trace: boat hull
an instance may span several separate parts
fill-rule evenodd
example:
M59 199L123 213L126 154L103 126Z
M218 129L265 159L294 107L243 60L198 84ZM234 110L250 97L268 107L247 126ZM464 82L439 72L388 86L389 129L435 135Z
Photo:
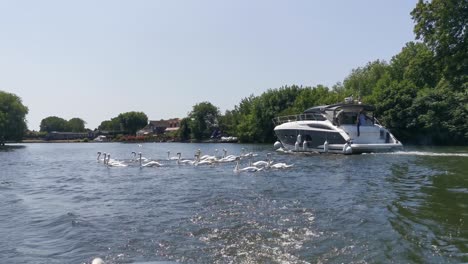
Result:
M346 153L345 148L345 144L330 144L325 148L324 144L303 148L305 147L300 147L296 148L295 144L289 144L281 142L281 146L283 150L294 152L301 152L324 153L347 154L354 154L386 152L391 152L398 151L403 149L403 145L400 143L393 143L371 144L350 144L351 151Z
M323 152L346 154L356 154L378 152L388 152L400 150L404 147L401 142L397 141L391 133L385 130L383 138L379 136L381 127L367 127L366 130L374 130L374 136L365 137L366 132L355 140L351 136L355 135L350 131L337 128L325 130L326 129L310 129L303 124L285 124L276 127L274 131L281 144L282 148L287 151L302 152L308 152L325 153ZM346 147L351 147L347 151Z

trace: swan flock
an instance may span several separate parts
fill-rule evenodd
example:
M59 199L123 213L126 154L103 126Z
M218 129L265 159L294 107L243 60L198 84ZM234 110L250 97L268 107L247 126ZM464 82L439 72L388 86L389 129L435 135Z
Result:
M192 156L194 158L183 158L182 153L177 151L176 156L170 156L171 151L167 151L167 159L153 159L144 157L141 152L131 152L128 159L115 159L111 158L111 154L107 152L97 152L97 162L109 167L138 167L142 168L151 167L162 167L174 165L179 166L185 165L196 166L203 166L214 167L224 164L235 163L233 172L237 173L246 172L256 172L274 169L287 169L293 167L293 164L287 164L282 162L274 163L271 157L271 153L266 154L266 160L259 160L253 161L254 157L258 157L258 154L251 152L245 153L244 148L239 155L227 155L227 150L223 148L223 153L221 156L216 148L214 155L202 154L201 150L197 149ZM241 162L247 159L248 165L242 167Z

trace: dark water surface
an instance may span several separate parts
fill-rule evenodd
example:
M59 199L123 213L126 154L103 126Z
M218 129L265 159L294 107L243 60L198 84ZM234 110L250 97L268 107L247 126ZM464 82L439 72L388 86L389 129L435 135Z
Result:
M290 155L273 152L271 145L147 143L140 147L136 144L91 143L87 144L25 144L0 150L0 263L90 263L93 258L100 257L107 263L161 262L210 263L452 263L468 262L468 148L417 148L390 154L344 155ZM271 152L273 161L294 164L292 168L281 170L267 170L254 173L233 173L234 163L206 166L176 165L175 161L166 161L168 149L173 157L177 151L189 159L199 147L203 154L214 155L214 149L228 148L228 154L239 154L242 147L259 155L252 160L265 160L266 153ZM136 165L122 168L109 168L96 161L96 151L110 152L115 159L131 159L131 151L143 152L143 156L160 160L164 167L142 168ZM242 160L241 165L246 166L248 161Z

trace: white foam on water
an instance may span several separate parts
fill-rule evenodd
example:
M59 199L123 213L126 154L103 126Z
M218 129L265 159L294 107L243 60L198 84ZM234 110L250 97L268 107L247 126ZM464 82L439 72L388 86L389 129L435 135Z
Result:
M378 154L397 155L419 156L432 156L436 157L439 156L443 156L452 157L450 156L457 157L468 157L468 153L454 153L434 152L414 151L395 151L397 152L379 153L375 153Z

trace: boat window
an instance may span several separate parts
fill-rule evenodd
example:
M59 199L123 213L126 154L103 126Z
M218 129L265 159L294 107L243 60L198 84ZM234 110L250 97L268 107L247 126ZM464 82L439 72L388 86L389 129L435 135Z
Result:
M325 125L321 124L308 124L309 127L315 128L328 130L332 130L331 128Z
M319 114L314 114L314 118L319 121L325 121L326 119L323 115Z
M358 113L352 112L344 112L337 116L338 120L338 121L340 125L347 124L356 124L357 116Z

